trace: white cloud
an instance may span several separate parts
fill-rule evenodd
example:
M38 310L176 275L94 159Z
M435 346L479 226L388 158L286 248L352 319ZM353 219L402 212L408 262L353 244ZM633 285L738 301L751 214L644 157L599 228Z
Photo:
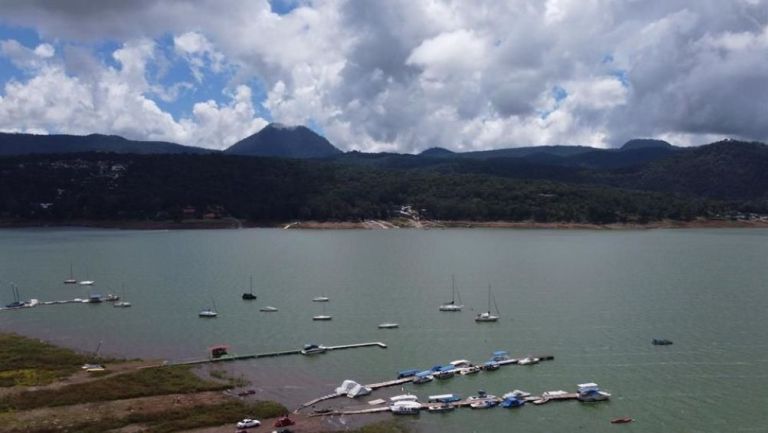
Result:
M149 83L146 77L147 63L155 58L155 42L142 39L127 42L112 54L121 67L115 68L102 65L85 80L68 74L64 67L55 62L30 64L23 63L34 75L26 81L15 80L6 84L0 102L0 130L8 131L86 134L97 132L122 135L128 138L169 141L210 148L221 149L257 131L268 123L256 115L250 88L242 85L227 95L229 102L222 104L210 101L195 104L190 117L177 120L170 114L162 110L150 96L156 94L158 90L171 91ZM27 50L14 41L4 45L12 48L13 54Z
M214 48L210 41L205 36L198 32L188 32L174 38L174 47L177 53L181 54L188 62L195 80L199 83L203 81L204 75L203 69L207 66L215 73L221 72L224 62L224 56Z
M68 79L73 89L86 88L84 99L109 108L106 124L149 136L175 137L191 144L202 139L218 147L262 123L237 86L259 79L267 91L266 106L276 120L288 123L317 122L335 144L347 149L416 151L433 146L466 149L538 144L575 144L615 146L632 137L670 137L689 144L727 135L768 141L768 108L763 101L768 100L768 19L765 0L660 0L638 1L596 0L526 0L461 2L452 0L318 0L302 2L287 15L275 15L266 0L242 2L237 0L135 1L104 0L96 3L84 0L9 0L0 4L3 22L36 28L47 41L118 39L125 44L115 56L121 67L114 69L69 60L59 79ZM190 107L189 119L173 120L152 99L172 100L191 83L160 88L147 75L147 67L163 60L156 44L167 34L174 35L172 49L186 60L199 87L209 71L232 68L228 103L202 102ZM3 54L35 76L27 82L13 82L22 87L35 78L47 79L59 55L53 46L21 49L11 43L0 46ZM123 95L126 107L111 107L97 95ZM73 126L51 122L28 126L57 132ZM562 102L553 99L552 88L563 87L569 94ZM35 97L63 104L52 94L41 92ZM65 58L85 57L65 47ZM6 91L3 102L20 96ZM146 127L129 119L147 121Z

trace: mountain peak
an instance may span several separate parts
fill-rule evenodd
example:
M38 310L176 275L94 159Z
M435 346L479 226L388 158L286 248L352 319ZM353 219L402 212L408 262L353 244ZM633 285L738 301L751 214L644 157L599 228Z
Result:
M279 123L270 123L260 131L241 140L225 150L226 154L294 158L322 158L343 153L331 144L327 139L302 125L286 125Z
M456 153L450 150L440 147L431 147L418 154L422 156L438 157L449 156Z

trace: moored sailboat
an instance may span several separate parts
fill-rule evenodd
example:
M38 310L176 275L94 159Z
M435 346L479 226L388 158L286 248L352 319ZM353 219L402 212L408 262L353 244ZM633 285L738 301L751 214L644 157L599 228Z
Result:
M213 307L207 308L204 309L199 312L198 316L202 318L213 318L217 317L218 314L216 310L215 301L214 302L212 298L212 303Z
M332 316L331 315L327 315L325 311L325 305L323 305L323 313L319 315L313 316L312 320L315 321L328 321L332 320Z
M256 300L258 296L253 293L253 278L251 275L249 283L249 291L242 294L242 299L245 300Z
M496 304L495 298L493 299L496 312L496 314L492 314L491 309L491 299L492 297L491 286L489 283L488 290L488 311L486 312L480 313L476 316L475 321L478 322L496 322L499 318L498 314L499 314L498 308Z
M64 280L64 284L76 284L78 283L77 279L74 278L73 273L73 269L71 263L70 265L70 269L69 278L68 278Z
M443 304L439 306L439 311L450 312L456 312L461 311L463 307L460 303L460 296L457 304L457 293L455 285L455 278L452 274L452 297L451 301Z

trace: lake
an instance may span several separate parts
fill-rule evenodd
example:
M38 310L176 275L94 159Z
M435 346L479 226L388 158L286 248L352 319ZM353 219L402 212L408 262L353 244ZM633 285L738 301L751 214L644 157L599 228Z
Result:
M224 367L252 379L259 392L292 404L327 393L347 377L367 384L393 378L398 370L429 367L457 359L485 361L494 350L508 350L511 355L552 354L556 360L533 366L510 366L499 371L407 388L420 396L450 392L468 396L483 388L496 396L517 388L537 394L549 390L574 390L577 383L595 381L614 396L605 404L556 403L514 410L460 411L442 415L424 413L412 422L418 431L458 433L521 430L528 432L607 431L768 432L768 288L768 229L594 230L506 230L498 229L309 231L266 229L199 231L130 231L83 229L0 229L0 302L12 302L10 282L17 283L24 299L54 300L88 296L89 292L123 294L134 306L118 310L108 305L54 305L0 313L0 327L84 350L129 356L176 360L205 357L207 346L226 342L236 354L294 349L310 341L328 345L375 341L387 342L389 349L370 348L333 352L311 358L298 356L233 363ZM498 323L476 324L473 317L487 308L489 283L502 315ZM439 313L438 305L450 299L452 274L465 307L461 313ZM323 312L323 305L310 301L321 294L331 298L324 310L335 317L329 322L313 322L312 316ZM95 287L63 285L72 264L76 278L96 280ZM220 316L214 320L197 318L198 310L215 304ZM240 300L252 274L257 302ZM637 421L622 428L609 424L610 418L631 415ZM652 346L652 338L673 339L673 346ZM399 322L400 329L377 330L380 322ZM280 308L278 313L257 312L265 304ZM388 389L373 396L400 394L400 389Z

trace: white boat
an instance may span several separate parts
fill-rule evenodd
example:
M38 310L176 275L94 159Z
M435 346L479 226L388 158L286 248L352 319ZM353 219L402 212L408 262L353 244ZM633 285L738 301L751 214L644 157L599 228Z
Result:
M331 315L327 315L325 311L325 305L323 305L323 314L313 316L312 320L315 321L328 321L332 320L332 316Z
M70 265L70 269L69 278L68 278L64 280L64 284L77 284L78 280L74 278L73 273L73 269L71 263Z
M506 399L515 398L525 398L531 396L531 394L527 392L519 390L516 389L511 392L507 393L502 396L502 398Z
M475 321L478 322L495 322L499 320L498 312L498 308L496 305L495 298L494 299L494 306L496 306L496 311L496 315L491 313L491 301L492 295L491 290L491 286L489 283L488 290L488 311L486 312L480 313L476 316Z
M448 312L457 312L461 311L463 307L460 303L460 295L457 304L457 293L455 285L455 278L452 274L452 297L451 301L443 304L439 306L439 311Z
M390 407L390 409L393 414L404 415L413 415L418 414L422 407L420 403L412 401L403 401L392 404Z
M469 375L479 373L481 369L479 368L481 367L477 366L471 365L473 366L466 367L459 369L459 373L462 375Z
M79 285L86 286L90 286L95 284L95 281L91 280L90 280L79 281Z
M303 355L311 355L325 353L327 349L325 346L314 344L305 344L303 348L300 353Z
M540 362L540 358L530 357L526 357L519 360L517 361L518 365L531 365L536 364Z
M472 366L472 363L468 360L461 359L459 360L455 360L450 362L449 364L450 364L457 368L460 368Z
M378 325L379 330L380 329L392 329L399 328L399 324L395 323L382 323Z
M611 394L600 390L596 383L585 383L577 385L578 389L578 395L577 400L584 402L592 402L608 400L611 396Z
M114 308L127 308L132 306L131 302L125 301L126 300L121 301L117 300L117 302L114 302L113 305ZM123 300L125 297L125 289L123 285L122 289L123 295Z
M402 401L416 401L418 400L418 396L411 394L400 394L402 395L397 395L389 398L391 399L388 399L393 403L399 402Z
M432 405L427 408L428 412L435 413L440 413L447 412L455 410L455 406L447 403L442 403L444 404L436 405Z
M271 306L267 306L260 308L260 310L258 311L265 312L276 312L279 310L275 307Z
M477 396L471 396L466 400L472 403L469 404L472 409L486 409L494 407L499 403L497 396L487 394L483 391L480 391Z
M213 318L217 317L218 314L216 310L215 302L212 300L213 307L211 308L206 308L200 311L198 315L199 317L204 318Z
M204 309L199 312L199 317L204 318L213 318L217 317L218 313L213 309L207 308L209 309Z
M329 302L329 298L325 296L320 296L313 298L312 302Z

